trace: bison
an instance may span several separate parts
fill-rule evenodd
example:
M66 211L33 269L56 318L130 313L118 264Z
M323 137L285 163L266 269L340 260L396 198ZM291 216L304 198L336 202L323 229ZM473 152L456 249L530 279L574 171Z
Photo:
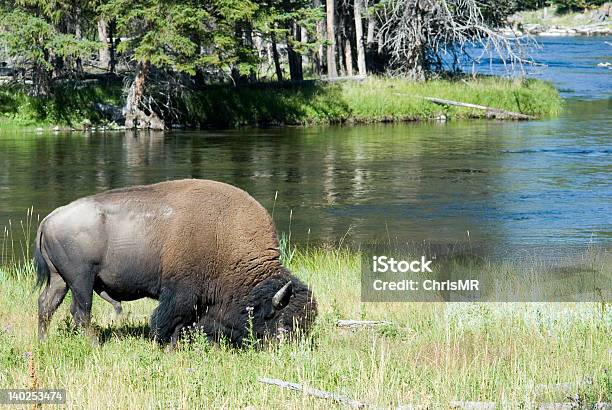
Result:
M258 339L267 339L309 331L316 314L316 302L310 289L287 270L281 262L277 234L272 220L267 211L247 193L233 186L209 180L186 179L111 190L77 200L55 210L42 221L37 232L35 258L39 286L45 286L38 301L39 339L44 340L50 320L70 288L72 295L71 313L77 325L90 330L93 291L120 309L120 302L148 297L160 301L150 318L151 333L156 341L175 345L182 329L196 324L210 337L225 337L238 347L249 334Z

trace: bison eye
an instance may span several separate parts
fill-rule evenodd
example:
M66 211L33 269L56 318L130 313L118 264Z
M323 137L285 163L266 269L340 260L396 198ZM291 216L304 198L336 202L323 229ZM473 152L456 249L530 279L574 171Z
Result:
M273 318L275 315L275 310L273 309L267 309L265 315L264 314L264 319L267 320Z

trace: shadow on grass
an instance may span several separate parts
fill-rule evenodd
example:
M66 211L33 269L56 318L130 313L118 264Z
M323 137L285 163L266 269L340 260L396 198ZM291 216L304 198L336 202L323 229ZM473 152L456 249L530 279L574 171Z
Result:
M0 85L0 115L8 115L16 118L22 122L34 121L49 122L59 124L75 125L85 120L95 123L99 123L105 120L104 115L95 107L95 103L102 103L116 105L121 103L122 93L122 83L118 81L104 83L92 82L67 82L55 84L51 87L49 95L36 97L29 95L27 88L20 84L10 83Z
M225 85L211 85L183 96L182 111L187 114L186 122L203 128L220 127L300 125L310 122L340 122L350 116L349 106L342 98L341 88L337 85L329 84L313 81L305 81L298 83L285 82L281 83L261 83L236 87Z
M150 327L148 323L125 323L117 325L113 325L103 328L97 328L99 343L104 344L114 339L120 340L137 338L135 339L141 339L149 341L153 340L150 334Z

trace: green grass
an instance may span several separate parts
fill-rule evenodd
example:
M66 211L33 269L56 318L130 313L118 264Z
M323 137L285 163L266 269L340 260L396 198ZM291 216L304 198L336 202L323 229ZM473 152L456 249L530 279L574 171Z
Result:
M11 269L0 269L0 388L27 388L33 381L31 366L38 386L67 389L68 408L244 408L329 408L333 403L256 382L259 376L273 377L347 395L355 399L383 407L411 404L446 409L451 401L495 401L503 408L534 408L538 403L567 401L567 396L576 394L586 403L612 400L611 360L612 316L608 305L589 303L360 303L360 257L357 252L331 247L293 250L284 254L291 270L311 286L319 302L319 318L309 339L257 350L235 350L223 345L210 345L198 334L180 343L178 350L167 354L148 339L146 322L155 302L146 300L123 304L127 316L115 322L111 306L96 297L94 304L94 322L100 330L102 343L95 347L71 325L68 310L70 301L66 300L54 317L48 340L40 345L36 340L36 292L32 291L33 273L29 264L22 267L19 276ZM338 329L334 324L340 318L389 320L393 323L382 328L351 331ZM589 381L589 383L567 388L543 388L539 385Z
M424 100L419 97L434 97L487 106L522 113L539 117L557 116L561 106L561 100L557 92L551 84L537 80L504 79L496 77L478 77L473 79L449 80L433 80L422 83L387 79L375 79L367 82L347 84L343 85L343 96L350 104L352 118L357 121L372 121L432 118L443 113L451 118L481 118L485 115L484 111L457 107L442 107Z
M101 114L94 109L94 103L102 103L116 105L121 104L122 88L120 84L107 85L91 83L58 86L53 87L51 94L47 97L33 97L29 95L24 87L20 85L5 84L0 86L0 125L4 128L22 128L45 127L57 125L79 127L85 120L95 124L100 124L106 122Z
M548 117L557 115L562 107L562 101L557 91L551 84L538 80L507 79L496 77L482 77L451 80L432 80L420 83L399 79L374 78L363 81L346 81L332 84L316 82L297 85L286 84L282 86L232 88L226 87L212 87L208 90L191 94L185 103L185 111L191 113L189 122L208 126L229 127L252 125L306 125L311 124L383 122L428 120L444 115L448 118L484 118L487 114L481 110L440 106L427 101L421 97L435 97L488 106L528 114L537 117Z
M193 126L230 128L244 126L294 125L428 120L444 115L448 118L485 118L485 111L436 105L420 97L436 97L483 105L543 117L556 116L561 109L562 101L552 84L537 80L506 79L497 77L481 77L450 80L432 80L420 83L399 79L373 78L363 81L345 81L337 83L308 82L297 84L288 83L233 87L224 85L210 86L204 90L185 93L175 104L182 116L181 121ZM76 125L88 120L94 124L103 122L103 118L92 109L94 101L120 105L121 91L119 84L108 88L96 84L80 88L58 88L52 98L40 99L29 97L18 89L0 89L0 123L4 126L46 126L51 124Z
M545 15L544 9L529 11L523 11L518 13L521 24L536 24L546 26L555 26L567 28L572 28L592 24L600 24L602 23L598 18L597 12L594 10L582 11L567 11L554 6L549 6ZM612 22L608 21L607 26L608 27L612 26Z

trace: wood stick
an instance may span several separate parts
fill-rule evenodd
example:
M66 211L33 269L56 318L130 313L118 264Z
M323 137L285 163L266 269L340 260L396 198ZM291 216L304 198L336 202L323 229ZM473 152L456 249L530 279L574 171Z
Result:
M573 390L576 390L587 387L593 384L593 377L587 377L582 380L571 382L563 382L548 384L538 384L533 386L532 390L535 394L539 394L544 393L550 391L565 392L569 392Z
M342 76L331 78L323 78L319 81L325 82L329 82L348 81L362 81L367 79L367 76L363 75L356 75L352 76Z
M563 391L576 390L587 386L593 383L589 379L584 381L576 382L568 382L549 384L539 384L534 386L534 390L536 393L540 393L552 390Z
M337 327L350 328L369 327L373 327L392 323L388 321L372 320L337 320Z
M495 410L496 406L495 402L489 402L467 401L453 401L450 403L450 407L455 409L470 410Z
M457 106L476 109L487 111L488 115L495 118L511 118L519 120L526 120L535 119L535 117L528 115L520 113L480 105L449 100L431 97L419 97L436 104L443 105Z
M279 379L260 377L258 381L265 384L268 384L296 391L300 391L307 395L310 395L319 398L328 399L350 406L350 407L359 409L368 407L368 404L338 394L312 388L296 383L287 382Z

